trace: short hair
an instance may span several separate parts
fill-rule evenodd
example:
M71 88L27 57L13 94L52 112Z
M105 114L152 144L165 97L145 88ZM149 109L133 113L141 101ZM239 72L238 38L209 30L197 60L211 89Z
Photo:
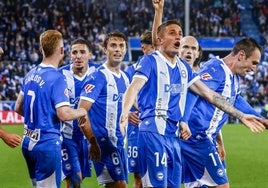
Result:
M242 39L236 43L232 50L232 52L234 55L238 54L239 51L244 50L245 52L246 58L249 58L252 54L253 52L256 48L259 49L260 53L262 53L262 47L258 44L256 40L252 38L250 38L246 37Z
M171 20L169 20L165 22L162 23L157 29L157 34L159 37L162 33L164 29L165 28L170 25L175 24L179 26L180 28L181 26L181 24L179 20L175 19Z
M152 32L148 30L146 30L141 34L140 39L141 44L147 44L152 45Z
M115 30L116 31L113 31L107 34L104 40L104 43L103 44L106 49L109 39L113 37L117 37L122 38L126 43L126 47L127 45L127 37L124 35L125 34L119 31Z
M49 57L53 55L58 46L60 40L63 40L62 35L59 31L55 30L46 30L40 35L39 39L40 45L45 56L45 57Z
M71 42L71 46L75 45L76 44L82 44L86 45L89 51L92 52L92 50L93 46L92 46L91 42L90 42L87 40L83 38L79 38L77 39L76 39Z

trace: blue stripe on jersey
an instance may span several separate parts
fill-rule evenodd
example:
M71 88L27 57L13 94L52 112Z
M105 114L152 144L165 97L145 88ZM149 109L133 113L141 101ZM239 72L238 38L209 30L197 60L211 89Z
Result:
M104 65L103 65L97 69L97 71L92 74L86 82L81 93L81 98L94 102L94 103L89 111L89 115L92 126L92 129L99 142L103 138L108 138L113 145L120 148L124 146L124 139L120 133L119 124L120 117L122 110L122 98L125 91L129 83L129 81L126 75L123 71L120 71L120 76L115 75ZM86 89L88 85L94 86L88 93Z
M128 77L131 83L133 76L134 76L136 67L137 67L140 60L140 58L141 60L143 56L140 56L136 63L133 64L129 66L125 69L125 72Z
M157 51L149 55L145 55L140 61L136 69L135 77L146 78L147 81L144 86L141 90L138 97L138 105L141 111L141 115L140 116L142 120L148 119L140 125L140 131L145 131L156 132L163 135L173 135L177 130L177 123L181 117L181 112L179 108L179 101L183 90L181 76L183 75L176 63L174 64L169 63L167 59ZM194 77L191 67L186 63L186 62L182 62L186 68L188 73L187 78L188 84ZM177 59L178 62L181 59Z
M136 63L132 65L130 65L130 66L126 68L125 72L131 82L133 76L135 72L135 66L138 64Z
M69 105L69 100L66 81L63 75L58 72L54 67L50 66L45 66L44 64L40 64L29 72L25 77L22 84L22 91L24 95L24 114L25 132L28 136L24 137L23 147L35 150L43 149L48 150L53 149L51 144L47 141L52 140L58 140L60 136L60 127L61 123L58 117L57 118L56 108L65 105ZM31 130L34 130L35 134L34 138L37 140L30 139L29 135L33 136Z
M68 91L70 99L70 103L72 107L76 109L78 105L80 99L80 95L84 81L85 81L87 76L93 73L99 65L89 62L88 65L88 69L85 75L81 77L75 75L72 69L73 64L69 64L62 67L58 70L66 77L67 83ZM78 124L77 120L70 120L72 121L67 121L63 123L62 131L64 138L75 139L79 140L83 137L83 133L82 133Z
M234 103L239 93L239 78L237 75L233 75L232 73L225 63L220 59L214 58L209 61L202 67L198 73L200 76L202 81L210 88L223 96L228 102ZM221 128L227 120L228 114L223 112L218 108L211 104L203 98L199 97L192 111L189 121L189 125L193 136L190 138L194 140L199 138L206 137L215 138Z

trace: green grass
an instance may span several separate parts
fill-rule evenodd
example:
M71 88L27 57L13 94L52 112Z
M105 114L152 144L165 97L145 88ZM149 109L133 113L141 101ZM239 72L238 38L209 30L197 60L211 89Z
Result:
M226 125L223 129L223 134L226 152L227 152L227 171L231 188L263 188L268 187L268 146L267 148L268 138L267 131L261 134L253 134L246 128L241 125ZM7 146L0 140L0 187L7 188L32 188L29 178L25 161L22 155L20 147L12 149ZM102 187L97 185L96 177L93 170L93 177L85 179L82 186L95 188ZM22 135L22 126L3 126L4 129ZM131 174L130 176L130 183L128 187L132 187L133 178ZM61 187L65 187L64 182Z

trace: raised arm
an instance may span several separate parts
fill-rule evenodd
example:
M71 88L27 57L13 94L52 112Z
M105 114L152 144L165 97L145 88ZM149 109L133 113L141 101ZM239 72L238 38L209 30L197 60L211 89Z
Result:
M157 28L162 24L163 10L164 4L164 0L152 0L152 3L155 11L153 23L152 30L152 40L154 48L157 49L158 47L157 32Z

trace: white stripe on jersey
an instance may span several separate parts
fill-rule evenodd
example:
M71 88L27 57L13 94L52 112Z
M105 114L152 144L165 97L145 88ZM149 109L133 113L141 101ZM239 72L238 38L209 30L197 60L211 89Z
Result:
M157 92L157 96L155 106L155 112L156 116L155 117L155 121L157 125L158 132L163 135L165 135L166 125L165 119L167 118L167 110L162 110L164 109L168 109L168 105L170 98L170 93L164 91L165 87L162 87L168 83L170 83L170 77L168 69L168 65L162 60L161 55L163 54L158 53L158 56L155 56L157 68Z
M115 147L117 146L118 137L116 135L118 111L118 100L114 100L113 97L114 97L113 93L119 93L117 87L118 87L114 78L114 74L104 65L102 65L106 68L99 70L105 75L107 82L107 92L106 105L107 103L106 110L106 124L105 126L110 140ZM127 88L129 84L128 77L121 71L120 70L120 75L122 76L125 81L126 87Z
M234 76L230 70L224 62L221 66L223 69L225 73L225 81L223 90L221 94L226 100L232 103L234 102L234 99L230 99L231 95L232 97L232 93L233 89L235 89L235 93L238 93L239 89L238 81ZM216 107L214 111L213 115L211 119L209 127L206 131L206 133L211 140L213 140L212 138L212 134L214 134L217 130L219 123L222 119L225 112Z

